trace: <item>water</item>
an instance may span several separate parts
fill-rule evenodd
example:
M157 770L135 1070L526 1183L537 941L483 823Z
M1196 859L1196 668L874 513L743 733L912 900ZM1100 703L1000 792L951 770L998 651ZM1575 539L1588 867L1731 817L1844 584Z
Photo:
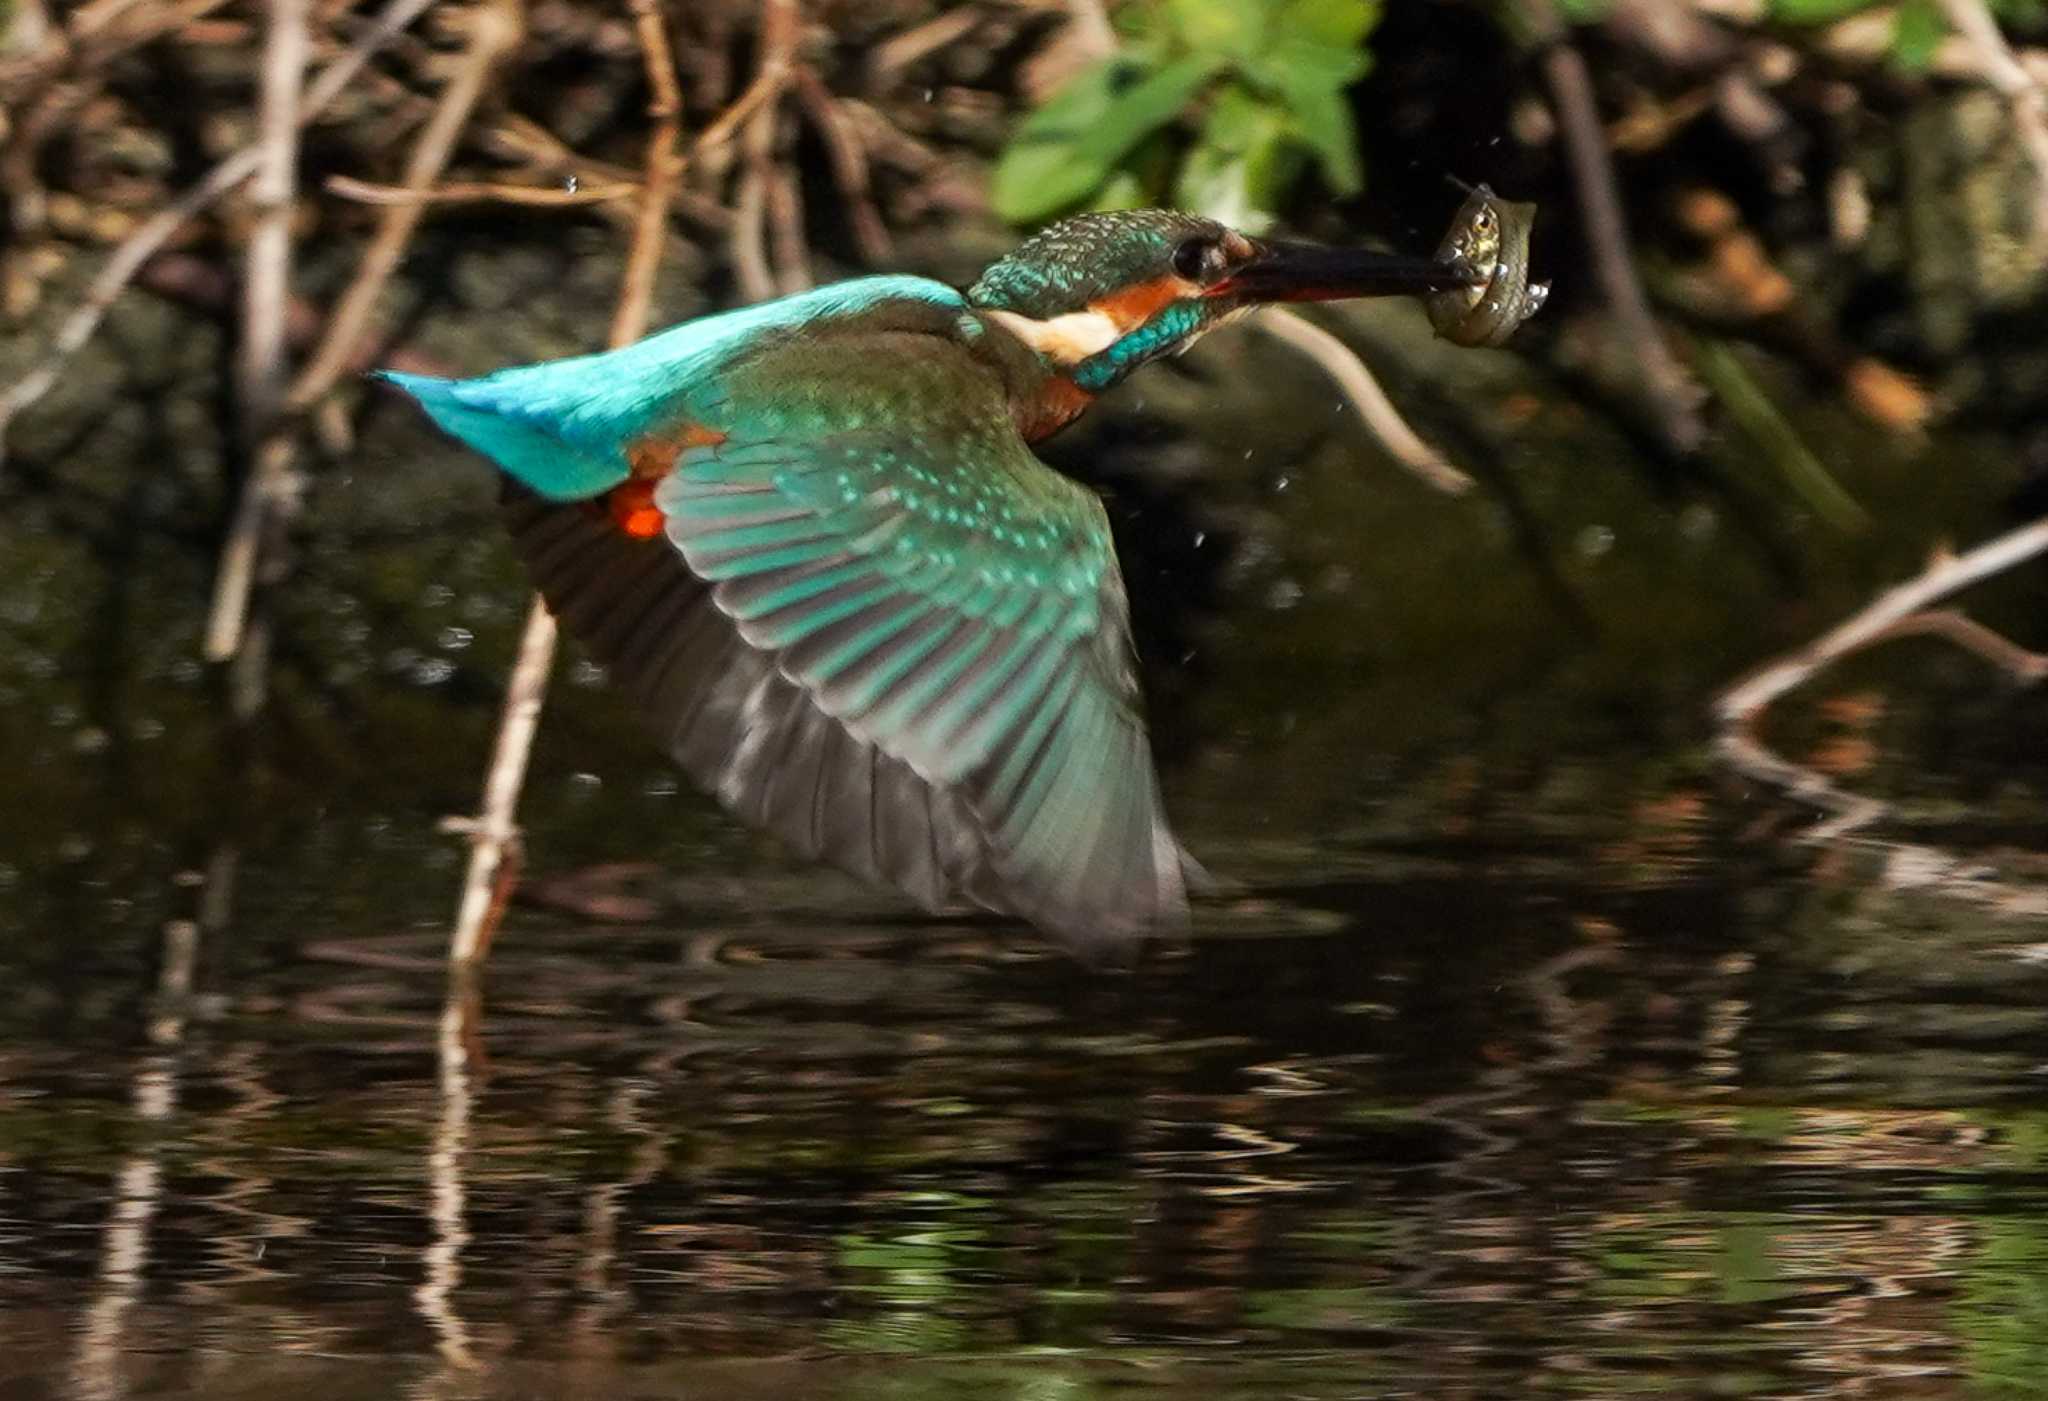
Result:
M1897 821L1831 845L1801 844L1813 815L1718 768L1702 716L1712 689L1914 567L1933 535L1967 542L1997 529L1998 450L1955 436L1912 472L1836 418L1807 424L1866 506L1898 528L1865 540L1742 512L1740 496L1646 482L1611 442L1525 420L1513 450L1462 453L1494 486L1458 504L1359 465L1355 439L1283 440L1298 403L1253 433L1222 403L1200 456L1243 472L1192 492L1121 477L1118 505L1173 810L1191 846L1234 884L1199 912L1194 938L1123 973L1092 972L998 923L921 920L737 832L677 785L587 669L562 668L527 802L539 903L516 908L477 987L450 989L440 959L459 857L433 824L469 804L521 598L503 550L479 524L481 477L404 424L374 421L347 478L325 483L286 606L274 724L247 745L226 734L192 650L206 573L203 472L170 473L143 502L38 489L33 453L7 519L1 728L22 789L0 826L0 1396L195 1397L1284 1398L1567 1396L2028 1397L2048 1382L2048 955L2038 698L2001 692L1974 662L1912 642L1829 677L1770 724L1780 749L1900 805ZM2034 586L2019 578L1970 600L1982 616L2038 643ZM1109 433L1092 450L1171 463L1178 445ZM1154 374L1146 399L1219 393ZM86 440L64 471L127 460Z

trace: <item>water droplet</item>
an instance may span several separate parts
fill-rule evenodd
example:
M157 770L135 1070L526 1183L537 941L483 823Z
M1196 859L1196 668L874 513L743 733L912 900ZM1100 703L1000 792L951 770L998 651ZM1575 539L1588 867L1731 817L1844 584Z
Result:
M1576 544L1579 554L1588 559L1597 559L1609 553L1613 547L1616 539L1614 531L1603 525L1591 525L1584 528L1577 537Z
M582 688L592 688L603 685L607 676L604 668L586 659L578 659L571 671L570 678L572 684Z
M576 193L579 187L578 176L572 172L565 177L564 188L566 192L572 194Z
M1275 493L1285 493L1289 488L1291 484L1291 479L1286 475L1281 475L1276 480L1274 486Z
M643 784L643 792L647 797L664 798L675 796L679 790L679 784L673 776L665 773L650 774Z
M1194 548L1200 549L1206 541L1206 531L1197 530L1193 534L1192 541Z
M439 645L446 650L460 650L469 646L473 639L473 633L467 628L456 626L444 627L439 636Z
M1268 590L1267 599L1268 607L1274 611L1286 611L1297 605L1301 599L1303 592L1301 585L1292 579L1283 578L1275 582Z
M454 675L456 668L453 662L440 658L422 658L411 669L412 680L418 685L428 687L444 684Z

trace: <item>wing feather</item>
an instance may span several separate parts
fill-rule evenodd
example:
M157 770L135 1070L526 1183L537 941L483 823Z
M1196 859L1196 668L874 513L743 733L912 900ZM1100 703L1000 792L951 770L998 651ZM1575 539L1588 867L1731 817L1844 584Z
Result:
M864 878L890 883L930 909L968 901L1027 918L1077 944L1114 946L1185 918L1184 854L1166 826L1140 710L1122 584L1100 501L1037 461L1012 427L994 384L918 385L918 366L874 355L806 373L854 377L843 400L814 383L804 413L764 414L762 433L743 431L756 390L735 378L723 440L689 447L654 492L666 538L634 541L593 510L543 501L513 487L507 506L515 537L550 605L653 718L677 762L735 813ZM913 423L864 410L860 375L884 371L918 409Z

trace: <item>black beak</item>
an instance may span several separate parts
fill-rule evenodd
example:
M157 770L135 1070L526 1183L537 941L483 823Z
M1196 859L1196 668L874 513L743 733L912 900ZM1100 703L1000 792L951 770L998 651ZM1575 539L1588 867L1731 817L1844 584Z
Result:
M1483 278L1468 266L1410 256L1291 242L1261 242L1252 260L1241 265L1218 289L1255 302L1311 301L1398 295L1419 295L1477 285Z

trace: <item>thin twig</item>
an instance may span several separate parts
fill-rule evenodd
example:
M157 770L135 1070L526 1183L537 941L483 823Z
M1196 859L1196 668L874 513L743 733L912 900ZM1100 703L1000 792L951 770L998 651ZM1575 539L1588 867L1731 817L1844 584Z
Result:
M1689 451L1704 441L1705 429L1699 414L1700 392L1659 332L1634 267L1630 238L1585 60L1570 41L1550 0L1523 0L1529 23L1542 42L1541 65L1559 121L1597 275L1607 303L1643 370L1643 382L1657 411L1664 435L1676 448Z
M294 514L298 491L291 438L279 432L266 441L244 490L223 551L204 640L204 656L217 663L233 656L242 648L251 592L265 552L263 542ZM325 395L348 368L377 303L423 215L424 205L405 205L386 208L353 278L330 316L321 341L291 384L284 406L300 412ZM429 189L439 177L499 58L517 42L521 27L519 0L488 0L473 13L464 56L407 158L404 187L417 190Z
M1770 662L1722 694L1714 704L1714 714L1723 727L1747 724L1773 700L1804 683L1819 670L1883 637L1903 620L1948 596L2048 550L2048 517L1995 538L1961 555L1939 556L1916 578L1887 590L1850 618L1807 645Z
M1398 463L1429 485L1448 494L1463 494L1475 484L1470 476L1446 460L1408 425L1356 352L1336 336L1290 309L1272 306L1257 319L1259 327L1316 362L1350 400L1364 422Z
M250 199L256 217L246 250L242 336L238 351L238 386L245 443L252 448L269 429L281 401L286 378L286 311L290 294L291 228L298 162L298 110L309 43L307 0L269 0L265 46L261 62L257 146L260 162L251 180Z
M692 142L685 166L704 159L724 147L757 110L778 98L794 67L797 44L800 35L796 0L762 0L758 42L761 55L755 78L744 92Z
M251 145L226 158L181 197L137 228L109 257L91 283L84 301L64 319L52 340L49 351L34 369L0 395L0 464L5 464L5 431L15 416L38 401L54 386L68 360L89 341L111 306L143 266L184 224L254 174L260 162L260 147ZM300 108L300 123L310 122L342 92L378 49L432 4L431 0L392 0L350 48L325 68L307 90Z
M520 0L488 0L472 13L464 56L408 157L402 188L424 191L432 187L453 153L454 146L500 58L517 44L522 28ZM344 372L382 292L398 264L424 211L422 205L392 206L383 215L353 279L334 310L325 339L293 383L289 401L293 408L302 408L324 395Z
M506 696L477 820L463 824L473 846L449 951L450 963L458 969L473 968L486 952L506 904L521 855L515 811L543 707L558 634L554 618L537 596L530 606ZM631 0L650 92L650 132L640 204L609 342L615 347L627 345L643 335L651 313L653 287L667 231L670 187L681 171L677 151L682 107L674 61L657 0Z
M499 203L535 207L576 207L625 200L638 194L640 187L632 182L585 186L537 186L484 182L449 182L424 190L369 182L338 174L328 176L323 186L329 193L354 202L381 206L477 203Z
M1956 609L1931 609L1915 613L1871 636L1869 644L1909 636L1937 636L2006 672L2017 685L2032 686L2048 678L2048 655L2026 649Z
M769 233L775 268L775 291L785 296L804 290L811 285L808 252L803 229L802 195L793 161L785 141L777 145L783 124L780 112L770 108L755 118L765 131L762 154Z
M650 91L649 116L653 124L647 151L645 185L640 200L617 310L610 329L611 344L620 347L639 338L649 319L655 276L662 257L667 220L668 192L681 171L675 150L680 133L682 98L660 8L654 0L632 0L637 34L644 57Z
M1849 619L1802 648L1770 662L1722 694L1713 707L1720 729L1715 746L1722 759L1739 773L1835 814L1803 835L1806 843L1832 842L1885 816L1890 810L1884 802L1842 788L1820 773L1777 754L1756 735L1756 722L1767 705L1843 657L1879 642L1909 635L1939 635L1999 667L2024 686L2048 680L2048 656L2029 651L1954 610L1930 608L1937 601L2048 550L2048 517L1993 539L1961 556L1940 553L1918 577L1884 592Z
M799 65L791 77L798 97L823 138L837 186L844 201L846 217L863 260L872 263L884 261L891 255L891 240L873 200L867 154L859 133L823 82L808 65Z
M750 123L745 144L747 158L740 175L734 197L735 222L728 242L736 280L743 299L754 303L776 296L776 281L766 249L766 226L768 206L769 162L766 149L756 135L762 128ZM772 118L773 109L763 109Z
M286 359L287 312L290 292L291 230L298 161L298 104L309 42L307 0L269 0L260 89L258 139L260 158L249 191L257 219L247 249L243 299L242 337L237 364L242 436L249 470L242 506L248 508L260 483L268 485L289 466L289 436L280 431L279 418L289 371ZM248 721L261 710L267 691L267 627L264 647L252 651L230 680L230 708L237 720ZM248 523L248 546L258 543L260 519ZM238 534L231 534L228 548L233 549Z

